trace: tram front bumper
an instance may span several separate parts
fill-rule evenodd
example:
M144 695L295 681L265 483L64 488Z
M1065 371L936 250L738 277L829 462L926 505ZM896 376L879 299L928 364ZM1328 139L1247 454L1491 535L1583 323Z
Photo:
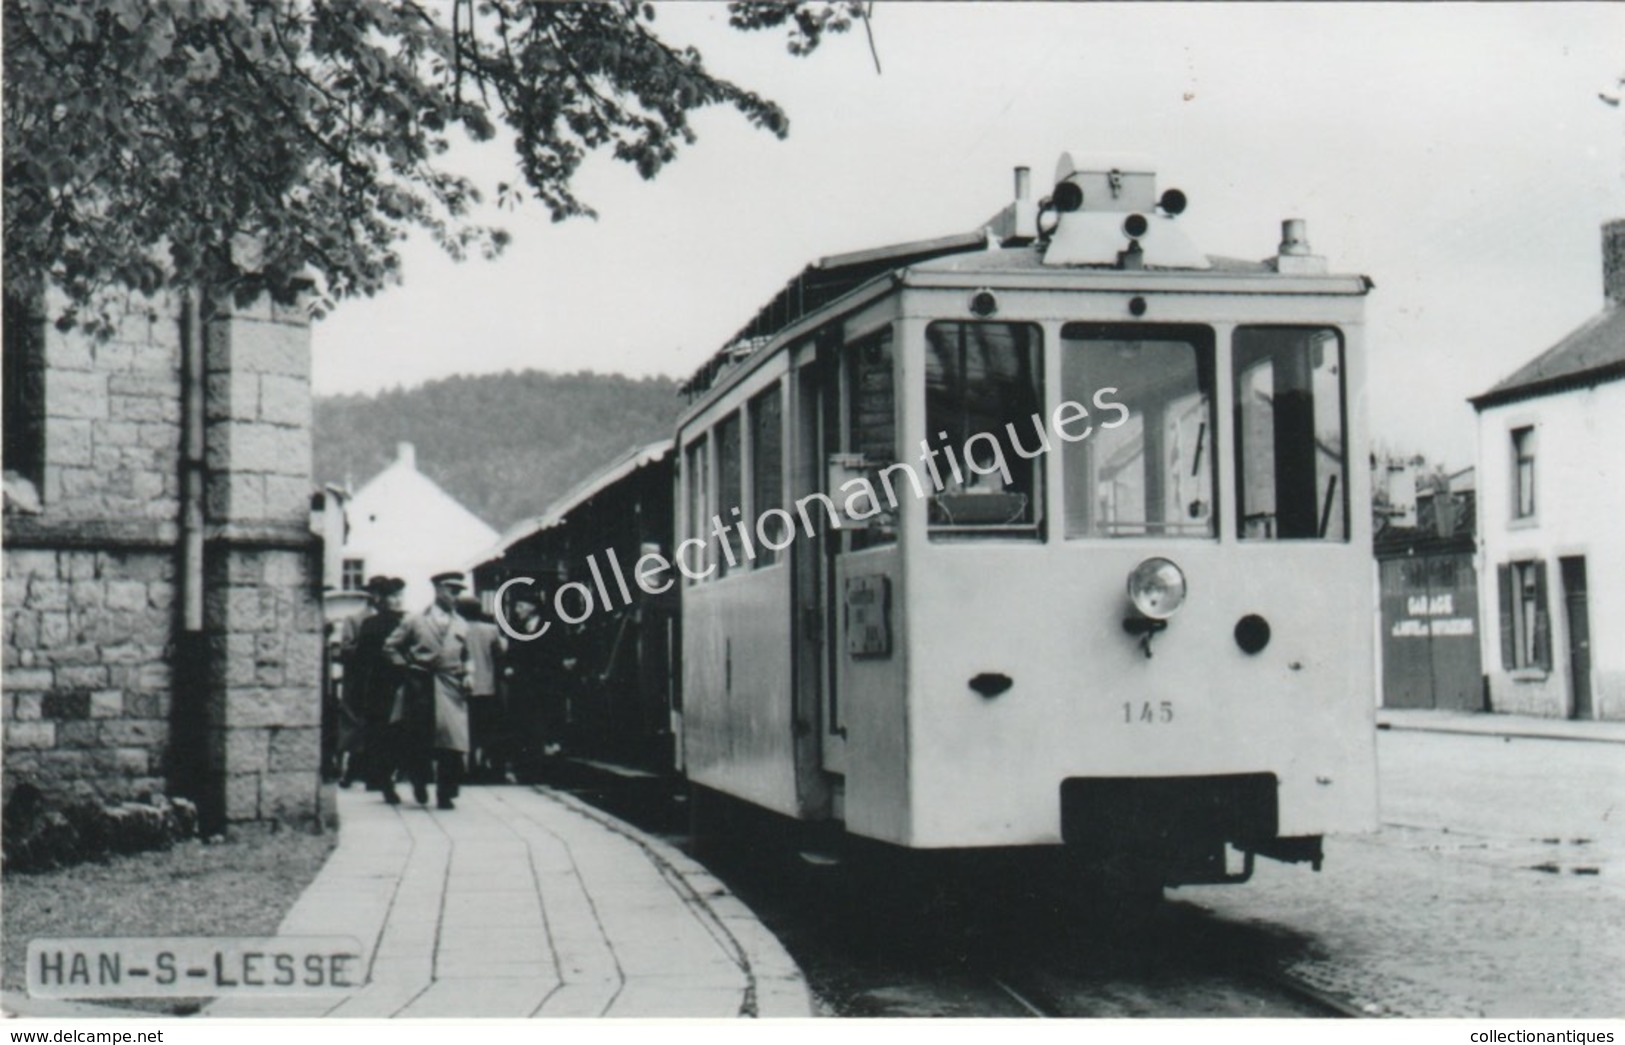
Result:
M1166 856L1209 850L1230 843L1242 848L1276 838L1278 831L1278 780L1273 773L1234 774L1172 777L1077 777L1065 779L1060 786L1062 837L1066 844L1086 851Z

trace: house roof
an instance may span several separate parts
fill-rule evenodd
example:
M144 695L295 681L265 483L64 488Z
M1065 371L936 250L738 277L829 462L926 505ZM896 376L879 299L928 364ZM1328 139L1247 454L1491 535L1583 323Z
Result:
M1592 385L1625 377L1625 305L1611 303L1608 307L1487 391L1469 400L1477 410L1501 404Z

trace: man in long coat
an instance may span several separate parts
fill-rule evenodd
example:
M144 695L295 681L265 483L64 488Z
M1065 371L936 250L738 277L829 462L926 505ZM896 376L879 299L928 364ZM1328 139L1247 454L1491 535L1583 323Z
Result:
M435 779L438 809L453 809L463 774L463 765L469 745L468 711L469 655L467 624L456 612L456 598L465 587L459 572L434 575L435 601L425 611L407 617L385 642L385 651L392 662L405 670L405 680L391 720L400 732L402 760L413 785L415 798L421 804L427 804L429 781Z
M359 765L347 765L347 778L353 778L359 770L369 790L384 792L385 801L397 804L393 781L398 756L393 728L390 723L399 687L401 670L386 654L384 644L403 621L402 598L405 582L398 578L376 577L378 593L376 611L361 622L345 672L346 689L355 706L362 725Z

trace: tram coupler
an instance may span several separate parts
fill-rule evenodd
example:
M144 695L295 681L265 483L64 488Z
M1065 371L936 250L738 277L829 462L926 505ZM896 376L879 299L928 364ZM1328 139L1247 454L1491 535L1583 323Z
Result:
M1250 857L1253 853L1285 863L1310 863L1313 871L1320 872L1324 858L1323 847L1323 836L1274 837L1267 840L1247 843L1245 849Z

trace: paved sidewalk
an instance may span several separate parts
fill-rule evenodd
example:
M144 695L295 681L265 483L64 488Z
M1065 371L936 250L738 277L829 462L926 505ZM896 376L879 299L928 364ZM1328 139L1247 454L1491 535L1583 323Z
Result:
M677 850L563 794L520 787L466 788L454 812L428 811L410 802L389 808L374 793L339 792L340 846L279 928L280 935L349 935L362 941L369 971L368 986L344 999L225 997L205 1008L206 1017L662 1017L811 1016L811 1001L804 979L778 942L718 880Z
M1570 720L1511 714L1429 709L1377 709L1377 721L1379 728L1525 738L1575 740L1615 743L1625 743L1625 721Z

